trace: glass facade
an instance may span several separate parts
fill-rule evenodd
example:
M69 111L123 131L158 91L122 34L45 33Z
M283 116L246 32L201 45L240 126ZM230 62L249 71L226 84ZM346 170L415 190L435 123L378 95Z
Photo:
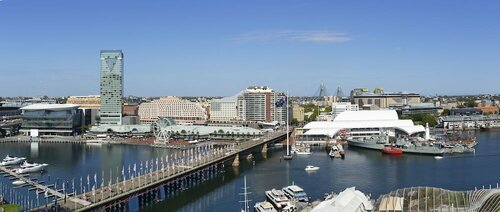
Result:
M41 134L46 134L42 132L50 132L54 134L67 135L72 135L80 133L81 131L82 116L81 111L75 108L70 109L58 110L49 110L45 109L35 110L23 110L22 115L22 129L36 129L40 130Z
M100 106L100 124L106 124L121 125L122 111L123 83L123 54L121 50L102 50L100 53L100 95L101 99Z

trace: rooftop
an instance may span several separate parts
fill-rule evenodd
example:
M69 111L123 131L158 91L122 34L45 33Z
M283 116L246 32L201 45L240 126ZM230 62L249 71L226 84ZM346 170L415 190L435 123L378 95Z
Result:
M416 125L410 120L399 120L395 110L377 110L373 111L346 111L341 113L332 121L320 121L310 122L302 128L309 130L304 134L309 135L324 135L333 136L341 130L343 129L364 128L395 128L403 131L410 135L416 133L425 131L424 127L420 125Z
M72 109L76 109L81 105L73 104L45 104L41 103L43 104L34 104L20 108L22 110L65 110Z

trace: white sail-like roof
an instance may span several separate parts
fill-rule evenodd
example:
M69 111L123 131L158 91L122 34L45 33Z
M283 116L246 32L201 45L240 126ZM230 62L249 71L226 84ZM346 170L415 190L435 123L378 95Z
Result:
M425 131L424 127L420 125L416 125L410 120L399 120L396 111L392 110L378 110L374 111L346 111L341 113L331 122L318 121L309 123L302 128L308 130L304 135L324 135L333 136L343 129L364 128L393 128L401 130L410 135L416 133Z
M339 193L339 195L332 199L328 200L322 202L311 210L311 212L318 212L341 211L371 211L373 208L373 203L361 192L355 189L355 187L350 187Z

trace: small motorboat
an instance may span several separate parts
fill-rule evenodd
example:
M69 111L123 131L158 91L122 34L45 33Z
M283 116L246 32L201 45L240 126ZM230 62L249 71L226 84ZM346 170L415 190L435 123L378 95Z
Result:
M17 181L14 181L13 180L12 185L16 186L20 186L26 184L26 182L21 180L15 180Z
M435 156L434 159L439 160L443 158L443 156Z
M320 169L320 168L315 166L309 165L307 167L306 165L305 171L316 171Z
M382 149L382 153L386 154L395 155L401 155L403 154L403 150L401 148L397 148L393 146L387 146Z
M335 158L335 151L332 150L334 149L330 150L329 155L331 158Z

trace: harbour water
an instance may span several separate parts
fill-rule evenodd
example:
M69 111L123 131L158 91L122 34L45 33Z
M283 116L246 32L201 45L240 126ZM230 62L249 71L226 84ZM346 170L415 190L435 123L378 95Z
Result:
M242 197L237 194L242 192L243 176L247 176L247 183L252 193L249 197L254 203L265 200L264 191L273 188L281 188L292 183L302 186L312 199L321 199L326 192L339 192L348 187L355 186L360 190L375 197L398 188L423 185L439 187L456 190L463 190L490 185L495 186L500 180L500 170L496 162L500 160L500 132L482 132L477 134L478 144L475 155L448 156L440 160L436 160L432 157L415 155L391 156L383 155L377 151L347 148L345 160L330 158L323 147L312 148L313 155L296 156L290 162L279 158L285 153L282 148L271 148L265 157L259 153L255 155L255 162L242 159L240 168L226 167L225 173L192 189L170 194L162 202L144 209L146 211L236 211L240 209ZM27 143L19 144L0 144L0 158L8 155L28 157L30 161L50 164L45 175L35 174L34 176L51 183L75 180L76 189L80 191L79 178L83 177L83 187L87 186L85 179L89 174L92 182L93 175L97 173L99 178L103 170L107 179L110 169L115 177L122 167L142 161L168 154L171 150L132 145L114 145L92 146L81 144L40 144L36 146ZM320 171L313 173L308 173L303 170L308 165L320 166ZM137 203L133 201L129 205L132 211L138 211ZM11 181L2 176L2 184L11 186ZM20 189L18 193L27 192L27 189ZM31 200L35 198L32 193Z
M411 155L395 156L382 155L379 151L347 148L345 160L329 158L324 148L312 148L313 154L306 156L295 156L292 161L279 160L285 150L272 148L265 159L260 154L256 154L256 163L245 161L239 169L228 168L225 175L205 184L197 189L183 192L156 205L147 209L147 211L162 211L166 209L173 211L238 211L242 208L241 198L238 194L243 192L243 176L247 175L247 185L252 193L249 198L253 200L252 205L256 202L265 200L264 191L274 188L281 188L293 183L302 186L313 200L322 198L324 194L332 191L337 193L348 187L354 186L358 189L377 198L380 194L384 194L399 188L415 186L432 186L455 190L468 190L481 187L496 186L500 179L500 169L496 161L500 161L500 132L490 132L486 133L477 133L478 144L475 155L447 156L439 161L430 156ZM303 170L309 164L321 167L317 173L308 173Z

